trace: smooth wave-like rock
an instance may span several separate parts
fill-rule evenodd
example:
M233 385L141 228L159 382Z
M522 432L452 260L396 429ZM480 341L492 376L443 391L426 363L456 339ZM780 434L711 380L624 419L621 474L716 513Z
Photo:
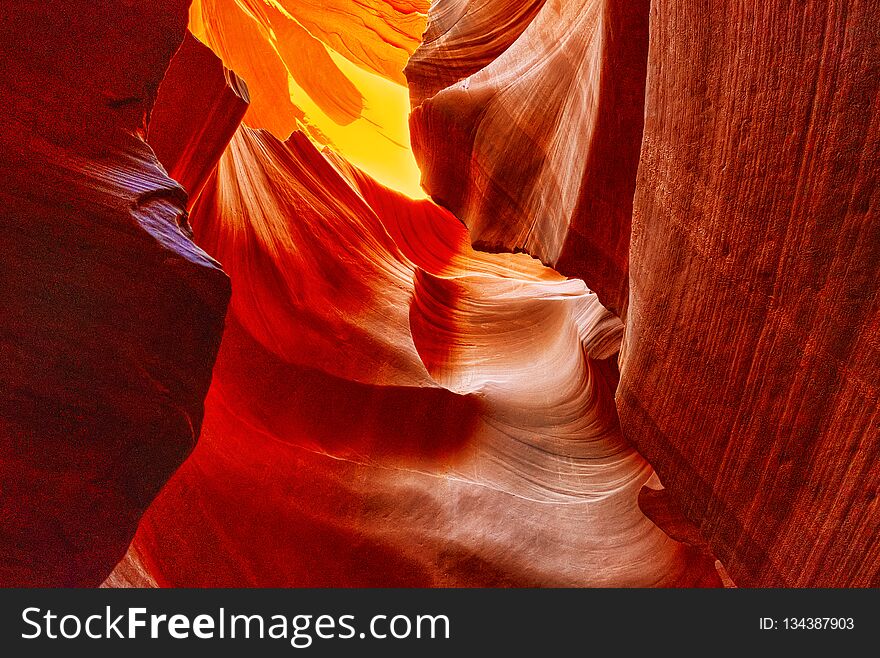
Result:
M562 3L453 0L432 5L425 43L416 51L406 70L414 107L410 121L413 148L422 170L422 184L429 194L468 225L474 245L488 251L525 251L566 275L586 280L607 308L621 315L627 303L628 249L632 203L643 123L648 16L648 0L580 0Z
M129 556L109 583L190 586L231 585L634 585L719 584L712 561L667 536L639 511L636 498L653 471L621 436L614 407L615 360L623 326L580 281L568 280L526 255L493 255L472 251L465 229L451 214L426 200L416 201L383 187L331 152L322 153L300 132L283 143L267 132L241 127L197 203L192 218L197 240L225 265L234 282L228 322L208 399L202 440L145 516Z
M0 245L0 585L225 586L559 585L564 586L879 586L880 456L876 172L880 154L877 2L713 3L600 0L446 0L434 3L421 45L427 2L412 0L177 0L163 3L53 0L0 4L0 205L5 212ZM432 200L421 198L406 124L411 95L413 141Z
M544 5L547 0L530 0L521 3L501 2L471 2L467 0L447 0L432 4L428 24L421 43L409 59L405 70L413 106L417 105L434 94L482 69L498 57L518 39Z
M0 5L0 85L5 103L0 116L0 281L0 584L7 586L94 586L101 582L124 555L143 510L196 443L230 290L228 279L219 266L187 237L185 191L168 177L145 142L146 119L166 67L184 37L188 2L66 2L7 2Z
M880 394L880 321L876 266L880 260L876 181L880 152L880 79L878 75L880 7L877 2L714 3L710 6L674 0L653 6L646 103L646 124L636 191L631 250L631 295L617 400L624 432L658 470L667 491L740 586L880 586Z

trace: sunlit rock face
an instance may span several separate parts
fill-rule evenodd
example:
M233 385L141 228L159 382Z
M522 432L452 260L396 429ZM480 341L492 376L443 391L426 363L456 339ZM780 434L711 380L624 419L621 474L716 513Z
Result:
M0 203L3 209L0 251L0 584L6 586L97 586L125 553L141 515L165 481L195 446L230 291L227 276L187 235L184 189L167 176L144 140L146 120L167 64L185 36L187 2L78 2L3 3L0 7L0 85L5 103L0 119Z
M110 582L185 586L242 585L686 585L719 583L711 561L667 536L639 511L637 497L653 470L621 437L614 407L615 361L622 325L580 281L566 279L527 256L481 254L470 249L466 231L452 215L428 201L415 201L381 186L333 153L322 154L302 132L283 143L267 132L240 129L191 215L198 243L223 262L234 283L229 319L206 408L203 436L196 450L144 518L131 554Z
M491 251L525 251L564 274L586 280L607 307L620 314L626 305L630 218L642 128L648 16L648 0L575 0L564 2L524 2L452 0L433 4L426 38L406 68L414 108L411 119L413 147L423 173L422 184L437 202L453 211L469 228L474 246Z
M876 3L770 2L755 6L723 1L708 6L677 0L653 5L646 104L646 124L635 201L631 253L631 293L618 402L624 432L657 468L670 494L696 524L738 584L748 586L880 586L880 506L880 434L878 380L880 369L877 268L880 257L876 181L880 150L878 126L878 74L880 6Z
M419 173L410 149L407 124L408 96L402 71L410 54L418 45L426 23L427 0L227 0L194 0L190 26L195 36L212 48L226 64L247 82L251 91L251 104L244 121L248 126L267 129L282 141L300 127L314 140L333 148L382 182L415 197L425 196L419 185Z

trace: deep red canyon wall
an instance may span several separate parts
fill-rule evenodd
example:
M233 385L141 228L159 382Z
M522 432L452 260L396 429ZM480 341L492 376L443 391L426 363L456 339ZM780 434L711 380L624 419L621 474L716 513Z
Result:
M162 80L150 118L147 141L170 177L177 181L188 192L187 209L191 209L247 111L250 98L246 83L234 72L226 68L214 53L187 31L183 42L175 54Z
M142 138L158 85L184 35L188 2L15 2L0 5L0 87L5 101L0 117L0 320L0 582L4 585L98 586L124 554L144 509L196 444L229 294L229 281L218 265L187 238L186 194L164 171Z
M624 432L657 469L670 494L700 530L737 583L744 586L880 586L880 418L878 414L880 357L877 280L880 257L877 174L880 163L880 2L714 2L710 5L677 0L652 3L645 128L633 216L630 301L617 401Z

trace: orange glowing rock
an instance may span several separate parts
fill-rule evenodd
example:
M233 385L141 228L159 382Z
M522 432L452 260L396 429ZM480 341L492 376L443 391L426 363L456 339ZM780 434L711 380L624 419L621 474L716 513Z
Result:
M407 123L408 96L402 71L410 54L418 45L426 20L427 3L422 0L368 0L358 3L342 0L197 0L192 5L190 26L196 36L214 50L228 67L246 80L252 93L245 123L251 127L267 129L283 141L296 129L304 129L315 142L330 144L349 160L382 180L414 197L424 196L419 186L419 173L409 147Z
M202 441L144 518L131 554L109 582L171 585L624 585L718 584L712 562L664 534L639 511L636 497L653 472L620 435L614 407L615 365L622 326L581 282L564 278L527 256L481 254L470 249L465 230L452 215L428 201L415 201L381 186L332 152L322 153L300 132L283 144L267 132L241 128L191 215L198 241L222 261L234 280L230 316L209 397Z

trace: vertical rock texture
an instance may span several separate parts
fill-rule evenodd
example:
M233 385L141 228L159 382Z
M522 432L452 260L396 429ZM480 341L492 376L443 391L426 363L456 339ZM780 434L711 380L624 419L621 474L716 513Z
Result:
M880 586L880 460L878 270L880 247L877 176L880 165L880 3L875 1L833 2L696 3L684 0L666 0L652 3L645 129L634 207L631 253L631 292L617 401L624 432L656 468L669 493L700 531L737 583L744 586Z
M98 585L124 555L141 515L165 481L195 446L230 291L227 276L188 238L184 190L166 174L142 138L153 99L167 65L184 36L188 2L82 2L64 1L2 3L0 10L0 84L5 104L0 116L0 488L0 585Z

